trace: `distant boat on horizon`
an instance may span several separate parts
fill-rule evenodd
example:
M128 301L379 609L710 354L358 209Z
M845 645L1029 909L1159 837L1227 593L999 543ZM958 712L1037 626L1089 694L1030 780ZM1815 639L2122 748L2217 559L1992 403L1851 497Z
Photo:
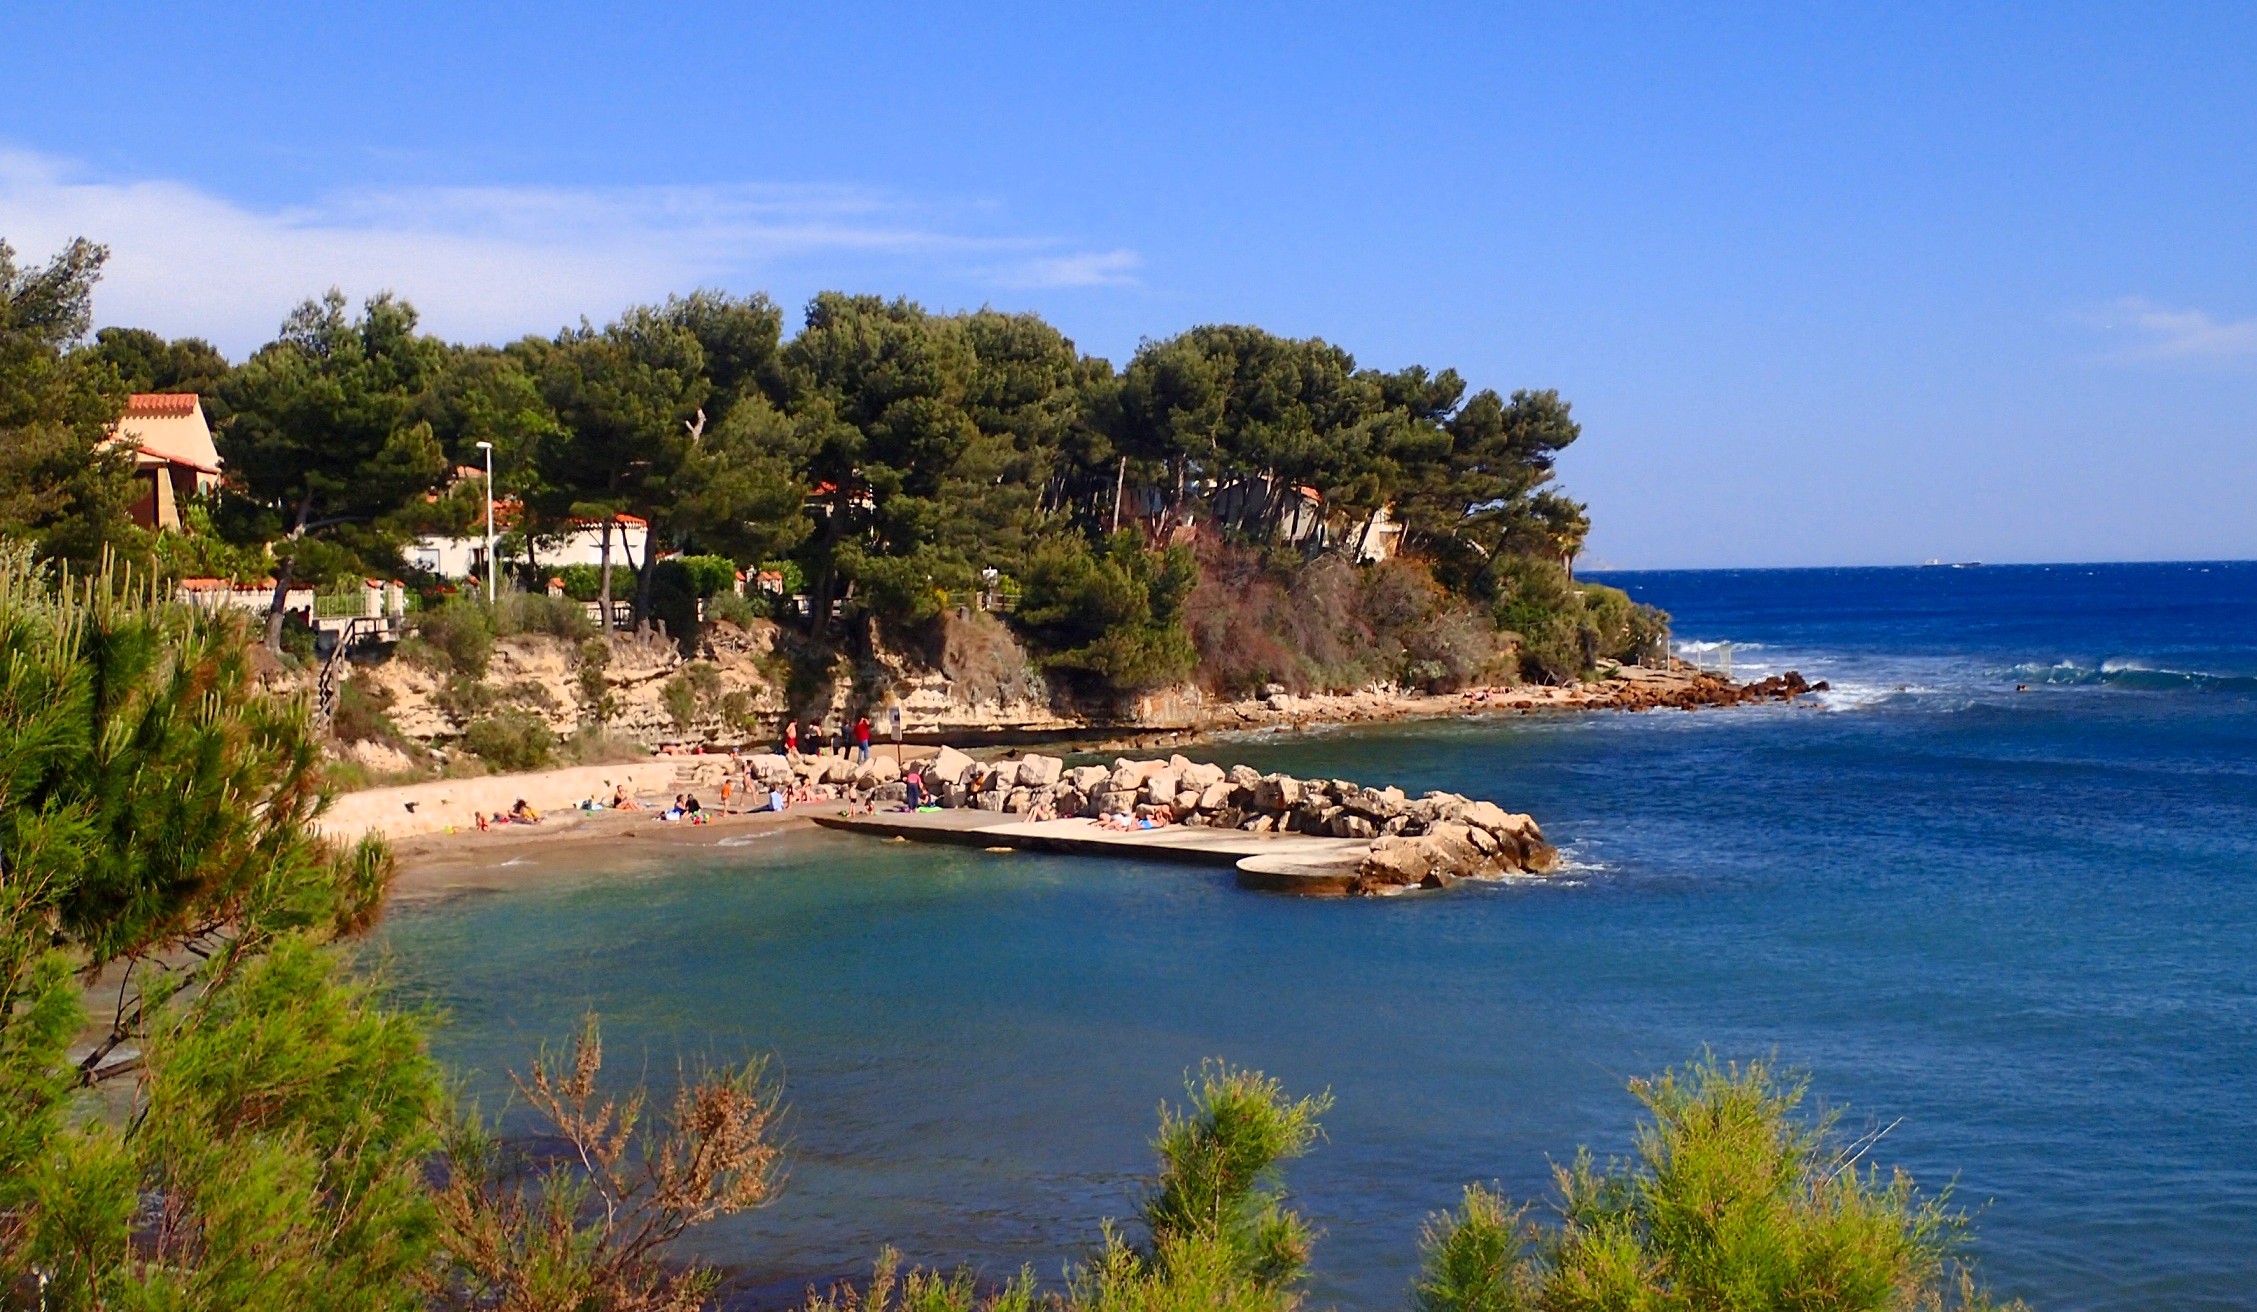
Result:
M1945 568L1960 569L1977 568L1983 564L1979 561L1957 562L1944 562L1938 559L1930 559L1922 563L1921 568Z

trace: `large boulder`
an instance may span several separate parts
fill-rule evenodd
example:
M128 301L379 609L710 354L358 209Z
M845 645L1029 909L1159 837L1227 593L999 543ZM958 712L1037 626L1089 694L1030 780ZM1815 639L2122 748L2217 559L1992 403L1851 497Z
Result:
M1404 813L1408 801L1401 789L1392 787L1379 788L1366 787L1358 790L1343 802L1354 811L1372 820L1383 821Z
M1092 803L1092 814L1098 816L1125 814L1132 812L1137 804L1138 794L1131 790L1108 788L1095 794Z
M1103 766L1088 765L1073 768L1064 772L1065 782L1075 789L1086 794L1095 792L1109 780L1111 772Z
M976 794L973 799L973 806L983 811L1000 812L1005 808L1006 794L999 790L989 789Z
M1006 792L1000 789L995 791L1002 794L1003 798L1001 809L1007 813L1018 814L1026 813L1030 808L1030 802L1034 795L1033 791L1023 787L1013 787Z
M934 757L925 763L924 769L929 788L948 784L961 783L975 763L973 758L951 747L942 746Z
M1173 770L1163 768L1150 774L1144 782L1143 790L1146 803L1155 806L1174 806L1180 780Z
M900 777L899 766L890 756L874 756L871 760L858 768L853 777L853 783L857 788L869 789L896 782Z
M1330 818L1329 825L1333 837L1370 839L1376 835L1376 829L1368 817L1354 812L1342 811Z
M1199 809L1211 811L1223 809L1231 804L1234 792L1232 785L1226 781L1216 780L1208 784L1201 790L1197 805Z
M1515 817L1493 803L1485 801L1472 801L1464 806L1460 815L1455 818L1466 824L1483 829L1499 835L1517 832L1519 827L1515 822Z
M1208 763L1189 763L1178 772L1183 783L1188 786L1204 789L1221 782L1227 777L1222 767Z
M1261 779L1260 773L1248 765L1238 764L1230 767L1226 775L1235 786L1250 791L1254 789Z
M906 803L907 798L905 785L898 782L889 782L877 786L870 791L869 800L875 805L896 804Z
M1434 868L1433 861L1418 842L1411 840L1382 838L1375 841L1358 866L1359 885L1390 886L1415 885L1423 881Z
M745 758L746 767L754 778L762 783L777 784L789 783L795 776L790 761L780 754L756 754Z
M1060 758L1037 754L1029 754L1019 762L1017 780L1020 786L1032 789L1052 787L1059 783L1063 770L1063 762Z
M1300 781L1285 775L1262 776L1257 782L1254 799L1257 809L1270 812L1290 811L1302 801L1303 789Z

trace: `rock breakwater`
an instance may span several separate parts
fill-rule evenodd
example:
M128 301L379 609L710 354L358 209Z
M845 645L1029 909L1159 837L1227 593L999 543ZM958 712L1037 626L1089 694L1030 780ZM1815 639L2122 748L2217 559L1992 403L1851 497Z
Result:
M1558 857L1531 816L1455 793L1430 791L1414 799L1399 788L1259 772L1245 765L1224 766L1175 756L1070 767L1059 757L1037 754L985 762L944 746L933 757L908 764L908 780L894 761L880 756L864 764L837 757L749 757L749 771L767 783L804 788L817 797L875 806L905 806L916 795L943 809L973 809L1040 820L1080 819L1107 827L1147 829L1179 825L1270 835L1362 840L1367 844L1335 890L1375 896L1445 886L1460 880L1549 872Z

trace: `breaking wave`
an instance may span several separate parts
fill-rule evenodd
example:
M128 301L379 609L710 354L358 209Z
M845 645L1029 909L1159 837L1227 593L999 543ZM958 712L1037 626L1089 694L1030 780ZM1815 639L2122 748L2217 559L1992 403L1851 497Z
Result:
M2019 683L2065 686L2089 686L2152 692L2257 693L2257 675L2223 673L2156 666L2136 658L2110 658L2090 666L2067 660L2048 664L2026 664L2014 666L2009 674Z

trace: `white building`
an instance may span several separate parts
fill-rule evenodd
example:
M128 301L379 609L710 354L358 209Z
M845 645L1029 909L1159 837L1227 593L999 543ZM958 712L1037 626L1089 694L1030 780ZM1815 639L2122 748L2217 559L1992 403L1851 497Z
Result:
M406 562L420 570L449 579L483 578L486 571L486 541L482 534L466 537L424 536L405 549ZM533 555L541 570L547 571L570 565L598 566L602 563L604 528L602 520L583 520L560 535L537 537ZM648 521L624 513L613 516L610 538L611 559L615 570L625 571L642 565L648 545ZM514 502L497 504L497 532L516 517Z

